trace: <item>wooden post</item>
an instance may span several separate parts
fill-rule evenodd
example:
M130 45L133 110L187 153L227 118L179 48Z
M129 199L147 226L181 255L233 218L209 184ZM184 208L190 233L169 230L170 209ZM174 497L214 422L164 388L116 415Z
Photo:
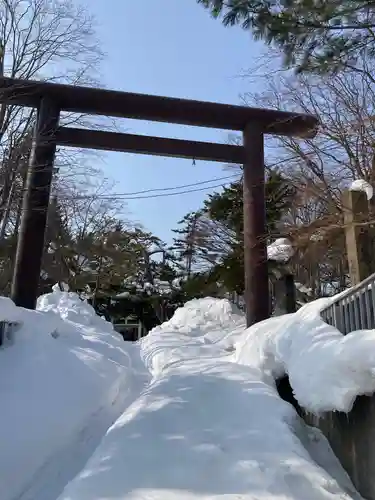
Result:
M251 123L244 129L243 140L247 160L244 165L243 182L244 235L245 294L247 326L251 325L268 318L270 313L269 300L268 266L267 257L266 226L265 189L264 152L264 137L258 125Z
M60 110L54 102L46 98L42 98L38 110L30 159L26 187L23 200L22 215L16 253L11 295L16 305L30 309L34 309L36 304L44 246L45 233L49 202L50 191L53 173L53 165L56 148L54 136L59 120Z
M348 191L343 193L342 201L344 217L344 222L346 241L347 254L351 284L355 285L359 283L375 271L374 261L373 242L371 236L371 227L361 224L368 220L369 216L369 207L367 198L365 193L360 191Z

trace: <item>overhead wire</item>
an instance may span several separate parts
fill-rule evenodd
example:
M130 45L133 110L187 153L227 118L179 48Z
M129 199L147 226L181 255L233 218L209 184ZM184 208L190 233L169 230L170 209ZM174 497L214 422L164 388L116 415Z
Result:
M226 176L211 179L188 184L173 186L162 188L156 188L148 189L132 192L101 194L94 193L78 195L65 195L63 194L57 195L60 200L68 200L72 199L79 200L92 199L103 200L126 201L160 198L165 198L173 196L181 195L204 191L208 189L214 189L224 187L228 184L228 182L211 185L210 184L214 182L231 180L235 181L240 180L242 176L242 171ZM284 158L266 166L267 170L277 167L282 164L302 158L300 154L296 155ZM316 151L308 151L304 154L308 156L316 154ZM340 148L340 144L330 148L330 152ZM185 189L190 187L195 189ZM206 186L204 187L197 187L199 186Z
M141 195L156 192L173 191L178 189L182 189L199 186L212 183L213 182L220 182L218 181L233 179L238 177L239 173L234 174L222 177L215 178L203 181L196 182L194 183L175 186L160 188L155 188L138 191L133 192L113 193L109 194L108 197L117 197Z
M147 199L173 196L204 191L205 191L209 188L212 189L222 187L226 184L220 184L207 186L195 189L173 192L162 193L156 194L151 194L140 196L127 196L115 197L112 195L101 195L97 197L102 200L109 199L113 199L130 200ZM92 197L88 196L82 195L84 196L75 196L71 199L84 199ZM240 175L237 177L238 181L241 177Z
M131 200L157 198L161 198L198 192L204 191L208 189L214 189L226 186L229 182L212 185L207 185L212 182L217 182L221 180L226 180L233 179L233 181L240 180L242 176L242 172L237 172L239 173L226 176L189 184L171 187L150 189L134 192L117 193L105 195L97 195L97 199L107 200L122 200L124 201ZM282 159L266 166L268 170L279 166L285 163L301 158L301 155L297 154L296 155ZM69 198L74 199L89 199L95 197L95 193L90 195L72 196ZM200 186L206 184L205 188L201 188L185 190L185 188ZM315 151L305 152L306 156L315 155ZM337 149L341 146L340 145L330 148L330 151ZM168 191L181 190L183 191L170 192ZM160 194L148 194L156 192Z

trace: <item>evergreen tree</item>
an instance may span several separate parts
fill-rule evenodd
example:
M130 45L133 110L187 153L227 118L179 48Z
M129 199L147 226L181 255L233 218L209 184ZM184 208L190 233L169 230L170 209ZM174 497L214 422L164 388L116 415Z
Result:
M223 282L227 290L243 294L244 286L243 227L243 208L242 181L238 181L233 183L221 193L211 195L205 205L209 210L211 218L224 224L236 234L230 251L224 256L219 264L215 266L211 274L212 279ZM269 174L265 184L266 206L266 222L267 226L266 230L269 238L276 236L277 224L285 212L291 204L294 195L294 191L278 172L274 171Z
M204 203L204 208L200 213L200 217L196 220L197 231L205 232L205 238L196 243L195 254L207 259L210 265L208 270L203 274L192 276L182 289L197 292L200 285L207 293L214 294L219 293L220 289L241 294L244 289L243 224L243 201L242 180L235 182L224 188L222 192L210 195ZM291 205L294 195L294 190L278 171L273 171L268 176L265 184L267 236L270 239L278 236L277 226L282 217ZM189 234L191 213L184 220L185 228L179 230L181 234ZM214 261L207 258L213 254L217 257ZM193 282L189 282L194 278Z
M188 213L178 224L183 226L172 231L179 235L179 237L173 239L173 248L177 253L177 259L180 263L180 266L184 275L189 279L192 273L193 267L196 263L200 254L205 253L202 244L205 238L205 234L199 224L200 211Z
M196 0L210 10L213 16L221 18L225 26L238 25L247 30L251 30L255 38L264 40L268 44L275 45L283 50L285 57L285 64L289 66L296 66L299 71L312 70L329 71L355 65L357 56L365 51L373 57L375 49L375 3L369 0L212 0Z
M211 218L222 223L232 230L240 238L242 238L243 230L243 194L242 179L231 184L220 193L211 194L206 202L205 200L205 208L209 213ZM266 213L267 233L271 234L275 232L277 223L287 208L289 207L294 195L294 190L278 171L271 171L267 177L265 185Z

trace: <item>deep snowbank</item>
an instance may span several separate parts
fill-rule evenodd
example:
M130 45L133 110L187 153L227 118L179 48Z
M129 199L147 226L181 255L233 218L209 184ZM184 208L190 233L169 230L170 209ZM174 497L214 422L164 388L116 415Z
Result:
M315 414L333 410L349 412L357 395L375 393L375 330L357 331L344 336L335 328L325 323L320 316L320 310L333 299L320 299L302 307L296 314L282 316L265 321L250 328L236 344L235 362L257 367L264 373L270 374L275 378L287 373L296 398L301 406Z
M215 354L216 357L227 356L227 350L233 348L235 339L243 336L246 325L244 316L236 307L226 300L217 300L209 298L190 300L183 308L179 308L171 319L160 326L153 329L150 334L141 340L141 356L146 366L153 375L157 375L165 368L175 363L180 363L186 360L204 357L212 358Z
M207 298L190 302L176 312L172 319L154 330L137 344L125 343L109 324L95 315L93 309L73 294L56 290L38 300L38 312L23 311L6 299L0 299L0 318L23 322L12 347L0 351L0 499L5 500L55 500L60 495L60 500L147 499L211 499L222 495L239 500L266 500L277 497L287 500L341 500L359 497L320 433L304 425L290 405L280 399L275 388L275 378L288 373L297 398L302 406L316 412L328 409L349 409L355 395L374 391L374 332L357 332L344 337L320 319L319 312L326 300L307 305L295 314L271 319L245 330L244 317L227 301Z
M52 499L57 497L66 483L79 472L109 426L121 413L134 392L139 393L138 385L142 378L138 376L141 364L136 365L137 357L136 347L125 343L119 335L114 332L112 326L96 316L93 309L74 294L63 292L55 292L39 298L38 304L39 312L17 309L9 299L0 299L0 320L22 321L23 326L16 334L14 345L0 352L0 496L1 500Z
M238 341L239 329L244 336L243 319L234 313L228 302L205 299L192 302L180 309L172 320L155 329L141 343L142 356L154 377L150 385L109 430L85 468L65 489L59 500L142 499L190 500L223 497L250 500L281 498L288 500L311 500L360 498L331 452L327 443L318 431L309 430L301 421L291 406L279 398L269 369L265 369L267 355L271 356L270 368L279 368L272 353L272 331L290 318L268 320L261 328L250 329L245 336L250 338L258 333L257 351L249 350L247 360L244 342ZM235 340L242 348L235 354L243 364L235 363L233 354L228 353L228 348ZM269 348L261 340L261 330L268 335Z

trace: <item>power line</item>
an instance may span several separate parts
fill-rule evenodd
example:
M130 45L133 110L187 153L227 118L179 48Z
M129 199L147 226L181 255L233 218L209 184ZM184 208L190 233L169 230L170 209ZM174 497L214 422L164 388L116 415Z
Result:
M225 186L228 183L214 185L196 189L179 191L171 193L167 192L159 194L154 194L143 196L144 194L161 191L170 191L189 187L193 187L217 181L233 179L234 180L240 180L242 173L234 174L227 176L186 185L164 188L159 188L151 189L130 193L121 193L106 195L98 195L98 199L112 199L128 201L127 200L147 199L152 198L167 197L186 194L203 191L209 188L211 189ZM295 154L297 155L282 159L270 165L265 165L269 170L285 163L293 161L297 159L301 159L301 154ZM71 198L80 199L92 198L94 195L82 195L84 196L73 197ZM315 150L304 153L307 156L316 154ZM333 146L331 150L332 152L340 146Z
M97 195L93 194L89 195L67 196L60 196L59 199L66 200L73 199L78 200L82 200L95 198L99 200L129 201L136 200L145 199L164 198L174 196L187 194L204 191L208 189L213 189L223 187L228 183L213 185L208 185L202 188L170 192L171 191L187 187L193 187L221 180L227 180L231 179L236 180L240 180L242 173L238 173L223 177L190 184L172 187L151 189L135 192L121 193L117 193L105 195ZM286 158L267 166L268 170L274 168L286 162L301 158L300 154L292 157ZM307 156L316 153L314 152L305 152ZM148 193L160 192L162 193L156 194L150 194Z
M175 193L167 193L170 191L180 190L186 188L204 185L223 180L237 180L241 177L241 173L237 173L222 177L220 177L194 183L170 187L149 189L134 192L112 193L100 195L94 193L86 195L57 196L61 199L88 199L92 198L103 199L143 199L147 198L181 194L198 191L202 191L209 188L213 188L222 187L222 183L210 186L207 186L203 188L183 191L179 191ZM153 195L148 193L153 193L155 192L162 192L161 194ZM147 194L149 196L137 196Z
M212 189L222 187L226 184L218 184L201 188L194 189L181 191L171 192L156 194L152 194L140 196L120 196L116 197L112 195L101 195L97 197L97 199L106 200L106 199L111 200L117 199L125 200L125 201L129 200L146 199L163 197L167 197L185 194L198 192L207 190L208 188ZM88 195L86 196L81 196L66 198L62 199L83 199L92 198L93 196ZM240 179L241 175L236 178Z
M223 180L228 180L233 179L233 181L240 180L243 172L237 172L239 173L184 185L161 188L155 188L133 192L113 193L100 195L94 193L86 195L57 196L61 200L71 200L69 199L82 200L89 199L123 201L143 199L161 198L186 194L204 191L207 189L213 189L226 186L227 182L223 184L207 185L213 182L217 182ZM299 154L282 159L269 165L264 165L268 169L272 169L285 163L300 159L302 158L300 154ZM331 152L341 148L341 145L336 145L329 149ZM308 151L304 153L307 156L316 154L316 151ZM186 188L199 186L206 185L206 187L194 189L183 189ZM149 194L151 193L160 193L158 194Z
M132 192L114 193L107 196L114 197L118 197L140 195L154 192L173 191L179 189L184 189L186 188L198 186L229 179L233 178L237 178L239 174L232 174L232 175L221 177L215 178L208 180L182 185L170 187L160 188L156 188Z

